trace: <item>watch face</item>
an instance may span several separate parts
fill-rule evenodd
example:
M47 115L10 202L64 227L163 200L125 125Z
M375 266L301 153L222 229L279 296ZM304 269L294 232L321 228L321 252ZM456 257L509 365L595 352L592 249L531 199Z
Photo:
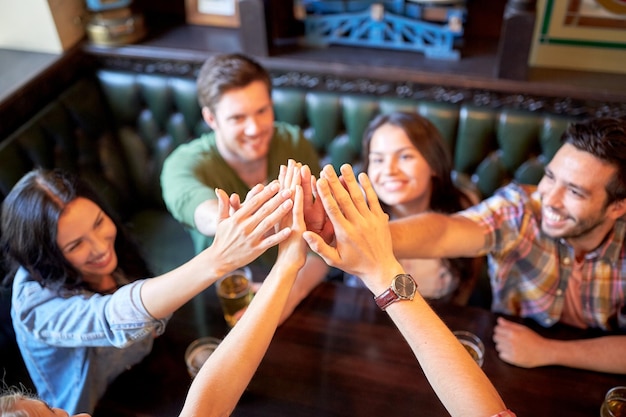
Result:
M416 289L416 284L410 275L405 274L397 276L393 283L394 290L399 297L407 299L412 299L415 293Z

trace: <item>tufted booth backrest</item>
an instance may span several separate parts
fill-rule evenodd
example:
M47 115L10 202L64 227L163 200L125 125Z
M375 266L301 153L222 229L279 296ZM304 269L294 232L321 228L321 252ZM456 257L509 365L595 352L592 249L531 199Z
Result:
M360 161L361 139L369 121L378 114L396 111L417 112L430 120L440 130L453 156L455 171L471 180L483 196L489 196L501 185L513 179L523 183L536 184L541 177L545 165L552 157L560 145L560 136L571 120L558 116L512 110L499 110L469 105L460 105L403 99L381 98L297 90L277 90L273 94L274 105L277 119L304 126L307 137L313 142L325 161L337 167L346 162L355 164Z
M323 163L330 163L337 167L346 162L358 165L360 160L361 138L368 123L375 115L396 110L417 112L431 120L441 132L453 154L455 171L471 180L482 196L490 196L496 188L512 179L525 183L537 183L542 174L545 163L550 160L560 145L560 136L571 120L560 116L507 109L495 109L463 104L459 105L406 99L387 98L326 92L275 88L272 95L277 119L301 126L320 154ZM116 119L122 129L122 142L126 148L145 147L143 152L152 155L153 169L158 170L165 156L175 147L209 129L202 119L197 99L195 81L191 79L109 71L99 71L98 78ZM145 161L133 170L141 172Z

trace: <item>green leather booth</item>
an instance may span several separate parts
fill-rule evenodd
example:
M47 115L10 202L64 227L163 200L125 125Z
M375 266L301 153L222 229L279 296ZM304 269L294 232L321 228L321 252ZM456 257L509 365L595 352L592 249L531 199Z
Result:
M523 183L537 183L541 178L545 164L550 160L560 145L560 137L570 120L562 117L514 110L499 110L469 105L460 105L412 100L296 90L274 90L273 97L277 119L300 125L319 152L324 162L333 164L337 168L343 163L351 163L359 168L361 157L361 139L369 121L378 114L396 111L417 112L432 121L443 135L453 156L455 173L462 184L468 181L479 191L481 197L489 196L500 186L514 179Z
M360 145L362 134L368 123L376 114L397 110L417 112L430 119L440 130L447 142L454 157L455 170L472 181L483 196L491 195L496 188L512 179L526 183L536 183L541 176L545 164L559 147L561 134L571 119L560 116L516 110L501 110L471 105L460 105L413 100L290 89L274 89L273 96L276 118L301 126L318 151L323 162L333 164L337 169L344 161L358 166L360 159ZM197 104L195 82L189 79L108 71L100 71L97 76L117 124L132 137L122 139L129 143L142 142L140 153L152 154L154 164L150 168L158 171L161 161L173 148L208 129L202 118Z

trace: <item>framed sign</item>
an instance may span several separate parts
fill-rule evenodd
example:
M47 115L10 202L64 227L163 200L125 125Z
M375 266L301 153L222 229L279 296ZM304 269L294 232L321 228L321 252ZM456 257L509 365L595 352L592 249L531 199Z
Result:
M187 23L201 25L229 27L235 28L240 26L238 4L238 0L185 0L186 16Z
M626 73L626 0L544 0L537 3L538 14L530 60L532 66L619 73Z

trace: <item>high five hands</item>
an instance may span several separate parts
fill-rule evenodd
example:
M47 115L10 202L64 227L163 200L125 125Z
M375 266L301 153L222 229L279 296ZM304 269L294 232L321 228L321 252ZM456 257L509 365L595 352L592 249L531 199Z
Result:
M287 172L291 169L299 169L301 176L301 187L303 192L304 218L307 229L303 236L311 250L317 253L328 265L339 268L348 273L360 276L376 275L376 271L399 266L392 252L391 236L388 227L388 215L382 210L377 197L366 174L359 174L358 182L350 165L345 164L340 168L340 177L331 165L325 166L316 180L308 168L290 159L287 166L282 167L281 172Z

